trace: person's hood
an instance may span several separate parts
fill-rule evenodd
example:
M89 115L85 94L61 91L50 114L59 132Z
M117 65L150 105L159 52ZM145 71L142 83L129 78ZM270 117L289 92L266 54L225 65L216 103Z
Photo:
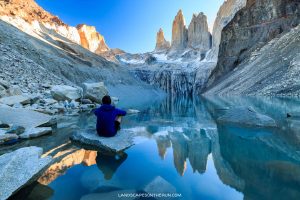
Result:
M115 107L111 105L103 104L100 108L100 110L105 111L111 111L115 109Z

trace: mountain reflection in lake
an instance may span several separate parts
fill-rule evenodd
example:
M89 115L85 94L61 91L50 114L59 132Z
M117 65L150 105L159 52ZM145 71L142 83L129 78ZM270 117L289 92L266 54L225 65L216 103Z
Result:
M44 147L48 155L53 156L58 160L39 178L38 182L28 187L26 194L23 190L16 194L26 199L79 199L98 199L117 198L117 195L125 191L142 192L156 191L175 192L181 194L180 199L300 199L300 122L298 118L286 119L286 112L300 113L300 100L294 99L262 98L252 97L238 97L234 98L191 99L187 98L168 98L159 104L150 106L138 114L126 116L122 127L135 129L139 134L137 144L122 153L111 155L99 152L80 149L72 145L67 139L72 130L80 128L84 129L94 127L95 117L91 115L84 115L60 122L56 134L47 137L58 137L57 142L46 143L47 138L41 138L38 146ZM274 118L279 125L278 129L251 128L217 123L215 119L223 113L222 108L240 105L251 107ZM164 180L161 183L153 180ZM67 135L62 139L62 134Z

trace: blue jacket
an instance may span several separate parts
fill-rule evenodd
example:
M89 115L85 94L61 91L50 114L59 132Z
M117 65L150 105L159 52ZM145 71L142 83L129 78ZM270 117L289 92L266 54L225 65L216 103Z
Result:
M97 126L96 126L98 134L102 136L111 137L115 135L117 131L115 127L115 120L117 116L124 116L126 115L126 111L125 111L118 109L111 105L107 105L105 104L95 110L94 113L97 117Z

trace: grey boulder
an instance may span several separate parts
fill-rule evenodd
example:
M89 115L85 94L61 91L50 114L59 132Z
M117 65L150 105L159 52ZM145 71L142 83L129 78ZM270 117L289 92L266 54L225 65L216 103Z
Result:
M253 108L249 107L236 107L230 109L226 111L224 115L218 118L217 121L223 123L233 123L243 125L251 126L268 127L275 127L277 126L275 120L268 116L263 114L261 114L254 110Z
M144 191L148 193L176 193L176 188L167 181L161 177L159 176L158 176L152 180L149 184L145 186Z
M135 133L131 130L125 129L120 130L115 137L101 137L97 134L96 130L92 130L80 131L76 132L71 136L71 140L84 146L90 148L94 150L102 150L106 152L109 152L114 153L122 151L134 145L134 139Z
M46 128L31 128L27 130L22 134L21 133L20 138L25 139L34 138L45 135L52 133L52 128L48 127L44 127Z
M0 114L0 119L3 123L12 124L20 126L22 126L26 129L32 128L40 126L46 126L43 124L46 124L50 122L52 118L48 115L27 109L4 108L0 107L0 111L1 115Z
M18 135L14 134L0 134L0 145L15 139L18 139L19 138ZM2 169L1 167L0 169ZM1 193L0 195L1 197Z
M2 79L0 79L0 86L4 87L2 88L8 89L9 87L9 83L6 81Z
M6 104L7 105L12 106L16 104L21 104L23 105L30 104L31 100L30 97L23 95L16 95L14 96L4 97L0 99L0 103L2 104Z
M4 200L12 195L25 186L31 183L37 179L44 171L49 165L52 159L51 157L45 157L41 158L43 152L42 148L36 147L25 147L9 153L0 156L0 169L2 169L0 172L0 200Z
M85 83L83 84L84 94L84 98L89 99L94 102L98 103L102 103L102 97L108 94L108 92L103 82L99 82L97 83Z
M54 99L58 101L63 101L68 100L66 101L76 100L80 99L82 96L82 92L79 88L71 87L73 86L61 85L55 85L57 86L53 86L51 90L51 94L53 98Z
M22 126L14 125L6 132L10 134L15 134L19 135L25 132L25 128Z

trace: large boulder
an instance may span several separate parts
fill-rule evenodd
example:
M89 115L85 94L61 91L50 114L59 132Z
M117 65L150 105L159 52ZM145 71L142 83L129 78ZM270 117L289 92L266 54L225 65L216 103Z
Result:
M34 111L27 109L20 109L8 108L0 107L0 121L2 121L2 123L9 124L13 124L17 126L21 126L25 128L26 129L28 129L40 126L46 126L51 122L52 118L51 116Z
M0 145L1 145L12 140L15 140L19 138L18 135L14 134L4 134L0 132ZM0 195L1 197L1 193L0 191Z
M98 103L102 103L102 97L108 94L108 92L103 82L99 82L97 83L85 83L83 84L84 94L84 98L89 99L94 102Z
M101 137L97 134L96 130L92 130L80 131L76 132L72 135L70 139L75 142L81 145L90 149L97 150L102 150L108 153L114 153L122 151L126 149L135 144L134 142L134 138L135 134L132 130L126 129L122 129L116 136L108 138L106 137Z
M176 188L167 181L160 176L158 176L152 180L149 184L145 186L144 191L151 194L156 193L176 193Z
M6 81L2 79L0 79L0 86L4 87L2 88L8 89L9 87L9 83Z
M55 85L57 86L53 86L51 90L51 94L53 98L54 99L58 101L62 101L69 100L67 101L77 100L81 98L82 97L82 93L81 89L70 86L64 85Z
M7 105L12 106L16 104L21 104L23 105L30 104L31 100L31 98L27 96L23 95L16 95L14 96L4 97L0 99L0 103L2 104L6 104Z
M41 158L43 152L42 148L36 147L25 147L9 153L0 156L0 169L2 169L0 172L0 200L6 199L12 195L25 186L31 183L37 179L44 171L49 165L51 161L51 157L45 157Z
M236 107L227 110L224 115L218 118L217 121L223 123L233 123L243 125L251 126L270 127L275 127L277 126L275 120L268 116L259 113L252 108L250 107Z
M45 128L32 128L25 131L24 133L20 135L20 138L26 139L39 137L40 136L46 135L52 133L52 128L48 127L43 127Z

